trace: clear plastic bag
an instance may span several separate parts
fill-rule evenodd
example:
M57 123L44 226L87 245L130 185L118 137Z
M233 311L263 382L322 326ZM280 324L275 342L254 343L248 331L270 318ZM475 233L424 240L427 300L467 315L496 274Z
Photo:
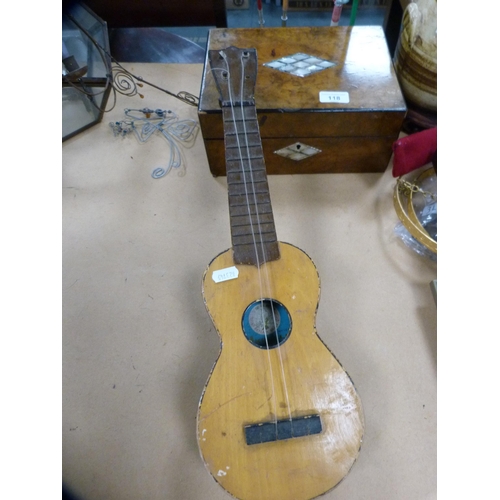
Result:
M413 193L412 199L414 208L417 218L424 229L433 240L437 242L437 175L433 174L424 178L418 185L419 190ZM403 242L407 246L417 253L434 261L437 261L437 255L413 237L401 221L395 227L394 232Z

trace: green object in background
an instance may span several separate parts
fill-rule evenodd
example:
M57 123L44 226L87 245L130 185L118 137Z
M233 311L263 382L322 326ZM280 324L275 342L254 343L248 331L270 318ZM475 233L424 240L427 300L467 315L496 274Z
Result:
M356 18L358 6L358 0L353 0L353 2L351 12L350 21L349 25L354 27Z

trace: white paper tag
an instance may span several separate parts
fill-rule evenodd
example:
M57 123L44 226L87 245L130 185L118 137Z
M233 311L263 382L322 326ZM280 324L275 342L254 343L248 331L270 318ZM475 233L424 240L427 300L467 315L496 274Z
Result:
M321 103L349 103L349 93L341 91L319 91L319 98Z
M238 278L239 273L238 269L234 266L231 267L215 271L214 270L212 274L212 278L215 283L218 283Z

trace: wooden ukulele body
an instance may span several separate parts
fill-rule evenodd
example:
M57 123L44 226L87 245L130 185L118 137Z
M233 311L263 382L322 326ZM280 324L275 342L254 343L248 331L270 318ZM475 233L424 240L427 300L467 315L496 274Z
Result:
M309 257L297 247L279 242L281 258L259 266L249 265L237 265L238 278L217 283L212 278L213 272L234 266L232 249L222 253L211 262L203 278L203 291L206 307L221 338L221 350L201 398L197 422L198 443L203 460L210 473L223 488L237 498L247 500L299 500L313 498L330 490L344 478L357 458L361 444L364 426L361 402L351 380L337 360L317 335L315 325L320 289L319 277L315 266ZM242 318L247 307L262 297L272 298L285 306L291 318L291 334L278 348L262 349L249 342L243 333ZM318 434L247 445L244 430L245 426L284 419L306 417L313 414L320 415L322 429Z

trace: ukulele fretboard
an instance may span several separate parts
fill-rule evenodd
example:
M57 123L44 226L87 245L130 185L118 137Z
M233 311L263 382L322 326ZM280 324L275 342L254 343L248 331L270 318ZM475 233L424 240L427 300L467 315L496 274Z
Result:
M246 103L242 105L238 103L232 106L223 106L222 110L223 116L225 136L226 165L233 255L235 264L259 265L279 258L279 247L274 222L264 159L255 105Z

